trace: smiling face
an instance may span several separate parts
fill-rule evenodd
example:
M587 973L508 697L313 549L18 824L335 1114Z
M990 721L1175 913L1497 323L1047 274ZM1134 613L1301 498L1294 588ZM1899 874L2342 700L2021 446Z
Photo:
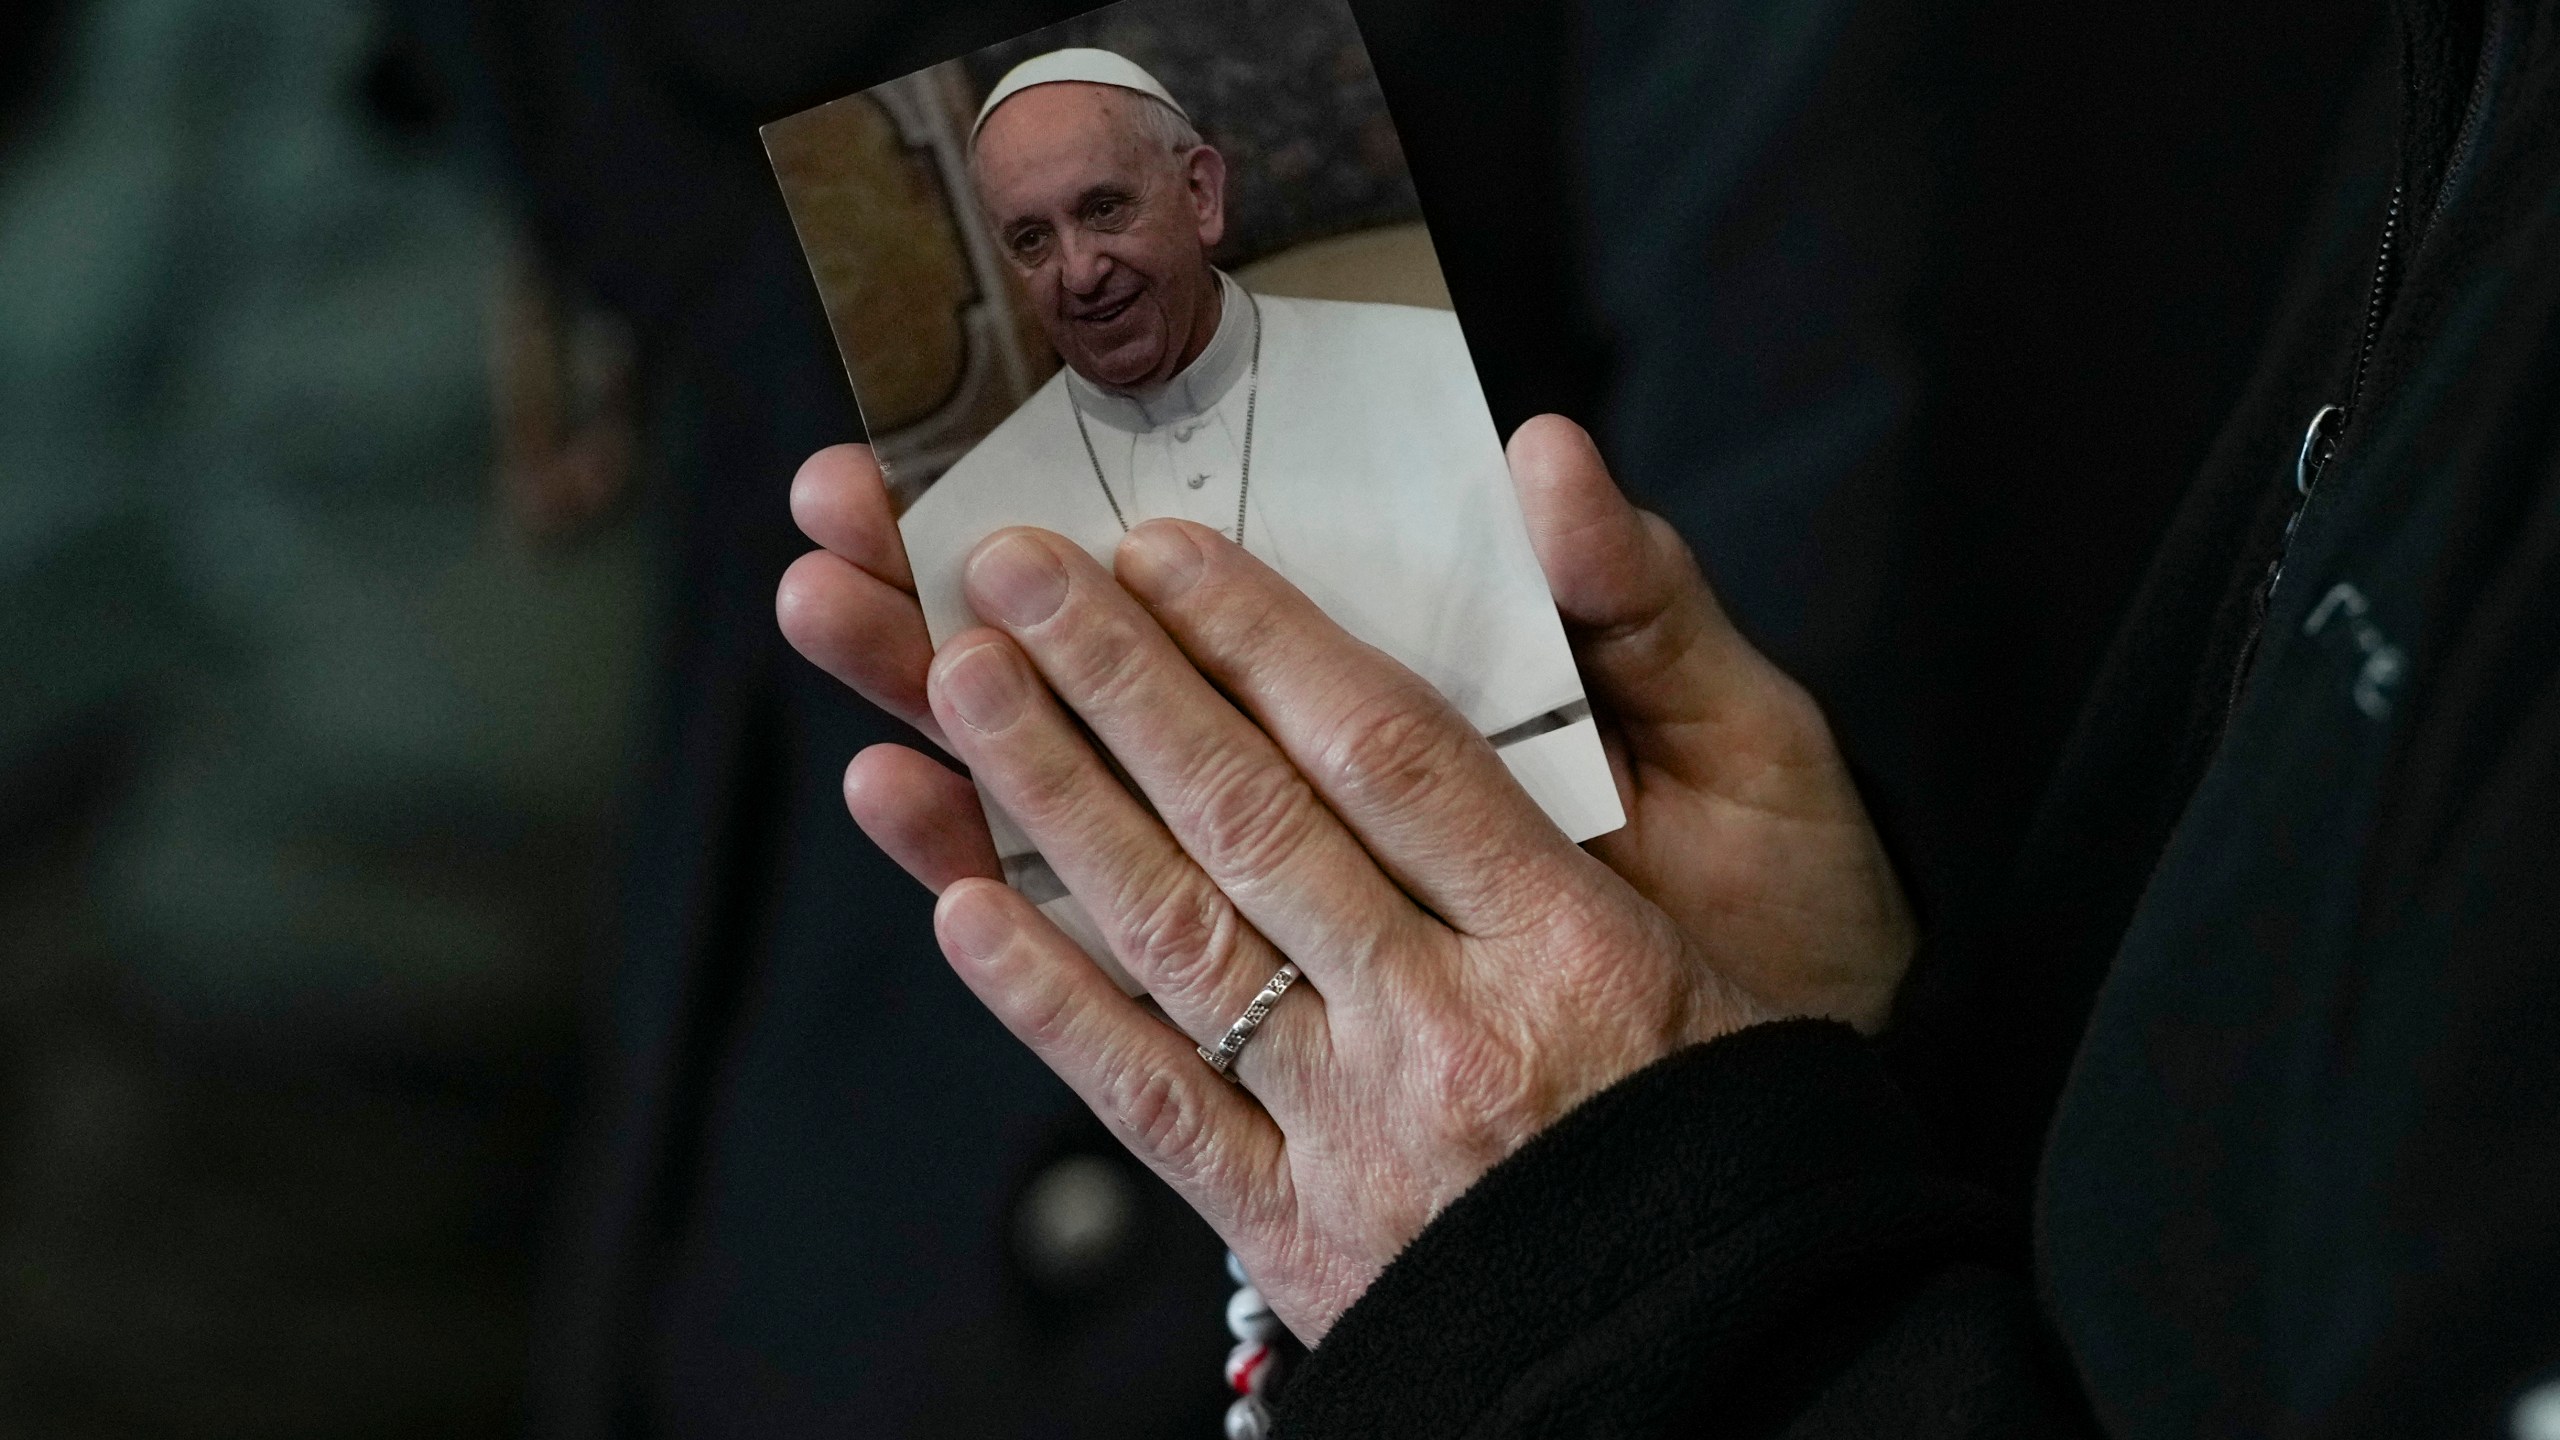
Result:
M1066 363L1089 381L1116 391L1142 390L1168 381L1196 357L1216 333L1220 285L1207 256L1224 234L1224 160L1207 145L1176 147L1165 138L1175 117L1151 99L1111 86L1064 81L1033 87L1010 98L989 117L977 140L973 165L980 199L1004 252L1023 279L1047 334Z

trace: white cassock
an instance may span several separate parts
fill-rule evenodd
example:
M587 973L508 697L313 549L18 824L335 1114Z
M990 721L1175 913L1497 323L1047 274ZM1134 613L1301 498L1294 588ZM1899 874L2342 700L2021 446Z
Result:
M1065 368L924 493L899 522L930 633L937 647L977 622L961 591L964 559L983 537L1010 524L1046 528L1080 543L1108 569L1123 532L1104 485L1130 523L1174 516L1234 534L1250 407L1253 413L1244 543L1346 628L1431 681L1495 746L1514 776L1575 842L1619 828L1625 821L1565 635L1532 550L1499 442L1456 317L1447 311L1247 295L1228 278L1220 328L1207 350L1160 391L1138 398L1101 390ZM1108 966L1100 933L1019 828L990 803L987 813L1008 879ZM1255 306L1263 329L1258 379L1254 376Z

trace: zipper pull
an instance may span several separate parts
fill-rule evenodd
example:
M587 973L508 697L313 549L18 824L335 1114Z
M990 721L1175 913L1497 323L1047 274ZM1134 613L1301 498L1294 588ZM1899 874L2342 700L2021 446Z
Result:
M2261 618L2282 580L2293 537L2307 508L2308 501L2334 451L2347 412L2344 406L2332 404L2319 408L2307 428L2298 455L2294 478L2298 496L2275 556L2256 597L2254 613Z
M2312 417L2298 452L2294 478L2297 496L2277 551L2251 596L2249 618L2225 706L2226 719L2235 706L2261 644L2265 621L2286 570L2291 544L2308 506L2308 500L2333 454L2348 412L2341 404L2323 405Z
M2347 410L2341 405L2329 404L2317 411L2305 433L2297 460L2295 480L2298 495L2307 500L2336 447L2336 430L2341 427Z

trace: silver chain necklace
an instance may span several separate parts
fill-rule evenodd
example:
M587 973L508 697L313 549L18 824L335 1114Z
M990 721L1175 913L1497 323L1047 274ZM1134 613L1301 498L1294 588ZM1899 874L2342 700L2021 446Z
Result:
M1249 302L1254 322L1254 338L1249 370L1248 410L1242 445L1239 495L1233 539L1241 547L1244 542L1247 500L1249 495L1255 422L1258 406L1259 363L1264 329L1257 297L1238 286ZM1105 478L1080 405L1076 403L1072 386L1063 386L1094 476L1124 535L1131 529L1122 507Z

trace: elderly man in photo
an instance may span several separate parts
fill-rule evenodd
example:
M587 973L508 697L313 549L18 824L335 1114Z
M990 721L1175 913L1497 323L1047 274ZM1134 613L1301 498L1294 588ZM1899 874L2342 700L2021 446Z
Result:
M1439 310L1254 295L1210 263L1226 231L1227 164L1156 78L1119 54L1088 49L1056 51L1016 66L989 94L976 123L971 161L981 208L1065 367L909 507L899 525L932 637L944 642L977 620L961 591L969 550L1004 525L1036 526L1069 537L1106 562L1129 528L1151 518L1179 517L1225 533L1290 579L1342 625L1430 680L1497 749L1526 789L1574 840L1616 829L1622 815L1576 670L1514 498L1501 447L1455 316ZM1037 901L1063 895L1051 871L1001 815L991 815L1009 876ZM1050 907L1070 930L1091 936L1069 904Z

